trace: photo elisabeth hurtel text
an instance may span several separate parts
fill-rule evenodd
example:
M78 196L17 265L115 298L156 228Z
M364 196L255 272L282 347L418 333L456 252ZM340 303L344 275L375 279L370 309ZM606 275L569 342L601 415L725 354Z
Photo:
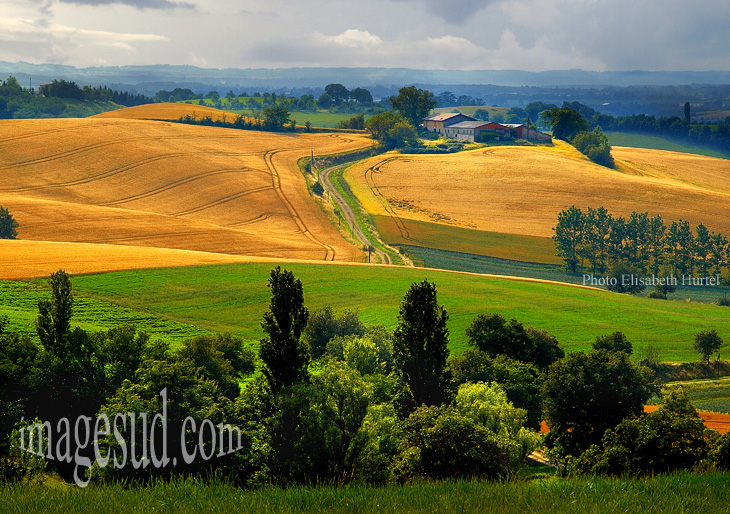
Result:
M599 287L618 286L642 286L646 287L667 286L684 286L713 287L721 285L721 275L710 276L678 275L676 276L672 274L664 276L642 276L631 274L625 274L618 276L599 276L591 274L583 274L582 281L582 285Z

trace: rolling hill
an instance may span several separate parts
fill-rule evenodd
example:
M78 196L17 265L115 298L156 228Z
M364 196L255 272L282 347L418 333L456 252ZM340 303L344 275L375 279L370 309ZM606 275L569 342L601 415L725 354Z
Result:
M94 118L103 118L153 120L177 120L183 116L189 116L201 119L209 116L215 121L226 120L230 122L235 120L236 114L211 107L202 105L194 105L169 102L171 103L163 103L147 104L110 111L95 115Z
M19 237L25 240L109 244L178 249L251 256L324 260L362 260L362 251L345 242L318 206L311 199L296 161L302 156L331 154L366 147L372 142L364 136L345 134L279 134L194 126L166 122L106 117L86 119L12 120L0 122L0 205L7 207L20 224ZM156 265L165 265L165 259L161 257Z
M523 247L511 257L522 261L531 248L536 262L551 262L551 234L559 212L573 204L581 208L604 206L615 215L628 215L633 210L659 214L667 221L685 219L695 225L702 222L712 231L730 234L730 161L708 157L647 149L615 148L616 171L594 164L565 143L557 142L554 147L494 147L447 155L411 155L389 154L376 157L352 167L345 174L345 178L388 242L505 257L517 246ZM517 235L520 240L507 241L496 254L490 245L498 247L497 234Z

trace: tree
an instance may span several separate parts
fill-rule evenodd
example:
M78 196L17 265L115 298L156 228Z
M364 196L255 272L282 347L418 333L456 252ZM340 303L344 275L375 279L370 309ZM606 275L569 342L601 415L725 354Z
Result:
M633 346L622 332L617 331L609 335L598 336L592 346L593 349L598 350L603 349L612 352L623 352L630 356L633 352Z
M38 300L39 315L36 321L36 329L43 347L54 354L60 356L65 353L65 340L70 328L70 322L73 312L73 298L72 287L69 275L63 269L51 274L48 281L52 295L51 300Z
M673 392L665 397L657 410L634 419L630 418L623 421L614 429L608 430L604 436L600 447L594 446L580 456L574 467L579 474L601 474L617 476L665 473L680 469L690 469L708 456L710 448L704 424L685 392Z
M724 343L722 339L713 328L712 330L704 330L695 335L694 349L702 355L708 366L709 366L709 359L710 355L721 348Z
M264 127L270 130L282 130L284 124L289 123L289 112L287 107L282 105L273 105L263 109L262 114L264 121Z
M341 84L334 83L336 84L328 84L325 88L325 94L330 96L335 105L339 105L348 100L350 93L346 87Z
M548 126L552 128L553 137L567 141L571 141L575 135L581 132L586 132L590 129L587 122L581 115L579 111L567 106L561 108L555 107L548 110L542 111L540 115Z
M465 331L470 345L486 353L492 358L502 355L518 360L526 360L532 343L522 324L513 318L508 322L499 314L488 315L479 314Z
M400 115L392 112L383 112L368 119L365 123L365 127L371 134L373 138L379 141L385 146L389 148L393 148L407 144L416 138L416 133L414 128Z
M364 130L365 126L364 113L359 114L354 116L347 120L343 120L338 123L338 128L345 129Z
M557 338L545 330L536 328L528 325L526 332L531 341L531 343L526 360L531 363L535 364L539 369L544 371L554 362L564 357L564 351L559 345Z
M572 139L572 143L575 148L586 156L592 161L598 164L609 168L613 168L615 164L611 152L611 148L607 136L602 132L600 127L596 127L592 132L582 131L576 134Z
M219 334L215 336L203 335L183 341L182 347L177 354L178 358L192 362L202 377L215 381L221 392L230 399L234 399L239 395L240 391L238 380L254 372L254 353L244 348L242 340L227 334Z
M396 148L403 148L409 146L413 146L417 144L418 137L416 131L412 125L408 123L397 123L388 133L389 146Z
M691 106L689 101L686 101L684 105L684 120L688 125L691 121Z
M418 127L422 121L437 104L433 94L426 90L418 89L414 86L400 88L398 97L390 97L389 100L394 110L398 112L414 127Z
M344 311L339 317L335 315L331 306L325 306L320 310L315 312L310 316L305 330L303 336L310 349L312 358L317 359L324 355L329 341L337 337L347 336L351 335L362 336L365 334L365 328L360 320L357 312L348 310Z
M300 280L296 279L291 271L282 270L278 265L271 273L268 283L272 294L268 310L264 315L262 327L268 336L261 340L259 355L263 363L262 371L272 391L277 392L283 387L294 383L306 380L308 376L307 367L309 360L309 352L306 346L300 339L309 319L309 311L304 305L303 287Z
M477 109L475 112L473 117L476 119L484 121L489 121L489 111L488 111L484 109Z
M364 104L368 104L373 103L373 99L372 95L369 90L362 88L357 87L350 92L350 98L351 98L358 103Z
M17 221L12 216L7 208L0 206L0 239L16 239L17 235L17 229L19 225Z
M550 444L563 448L569 455L578 455L593 444L599 444L606 430L615 427L626 417L640 415L645 403L653 393L658 393L658 385L654 382L652 370L631 363L627 354L623 352L610 352L606 350L593 350L588 353L574 352L550 366L543 387L543 406L545 419L550 429Z
M449 377L446 371L446 361L449 355L448 344L448 329L446 325L448 315L443 306L438 304L435 285L425 281L412 284L401 303L397 326L393 335L393 355L395 367L398 374L410 388L417 405L438 405L448 401L448 387Z
M560 212L558 216L557 224L552 237L556 247L556 254L564 260L567 268L575 274L578 265L580 252L584 239L584 228L585 222L583 214L581 210L573 205L567 209Z
M326 93L324 93L318 98L317 102L317 106L323 109L327 109L333 105L333 101L332 96Z

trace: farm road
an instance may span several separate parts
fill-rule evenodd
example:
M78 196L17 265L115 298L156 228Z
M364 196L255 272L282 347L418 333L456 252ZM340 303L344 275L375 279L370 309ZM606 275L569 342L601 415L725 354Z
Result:
M376 247L363 232L357 221L356 216L341 194L334 186L331 181L330 176L331 172L352 163L334 165L319 172L319 179L324 188L330 195L334 199L346 221L351 228L356 238L365 246L372 245L374 248L374 252L381 264L393 264L389 255Z

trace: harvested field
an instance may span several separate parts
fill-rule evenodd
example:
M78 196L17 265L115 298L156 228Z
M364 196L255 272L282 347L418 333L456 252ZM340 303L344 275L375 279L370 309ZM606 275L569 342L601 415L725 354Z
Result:
M730 415L728 414L717 413L705 411L698 411L704 422L706 427L711 429L716 430L722 434L727 433L730 429ZM647 405L643 408L645 412L652 412L657 410L658 406L654 405Z
M550 238L559 212L573 204L582 208L603 206L616 215L628 215L632 210L661 214L666 221L685 219L695 225L702 222L711 230L730 234L730 161L708 157L653 150L618 148L614 151L618 169L613 170L593 164L566 143L559 142L553 147L493 147L448 155L412 155L386 154L352 167L345 174L353 192L371 214L391 217L397 226L407 219L484 231Z
M703 420L707 428L715 430L722 434L724 434L730 431L730 415L726 414L722 414L704 411L697 411ZM658 405L646 405L644 408L644 412L652 412L658 409ZM540 432L545 433L549 432L549 428L545 422L541 422Z
M345 242L322 211L312 202L296 161L314 150L315 154L329 154L367 147L372 142L363 136L348 134L313 134L289 135L185 125L168 122L99 118L93 119L15 120L0 121L0 204L8 208L20 225L19 237L25 240L93 243L179 249L240 255L321 260L362 260L362 251Z
M172 249L100 244L13 240L0 240L0 255L4 256L0 262L0 280L10 280L45 277L62 268L72 275L160 267L169 267L240 262L253 262L263 260L262 258Z
M235 120L236 114L211 107L202 105L194 105L170 102L166 103L145 104L106 112L93 116L95 118L135 119L144 120L177 120L183 116L191 116L201 119L210 116L214 121L224 120L231 122Z

